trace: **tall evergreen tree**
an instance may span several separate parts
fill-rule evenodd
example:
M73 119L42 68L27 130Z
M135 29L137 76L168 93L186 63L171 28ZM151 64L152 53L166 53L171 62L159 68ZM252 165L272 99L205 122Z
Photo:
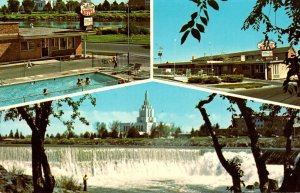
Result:
M23 0L22 4L24 9L25 13L27 13L31 14L34 9L34 1L32 0Z
M18 12L19 11L20 3L18 0L8 0L7 3L8 7L7 7L9 12Z

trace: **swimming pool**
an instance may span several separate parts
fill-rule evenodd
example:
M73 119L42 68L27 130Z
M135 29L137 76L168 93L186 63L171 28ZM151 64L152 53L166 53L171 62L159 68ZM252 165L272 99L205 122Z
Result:
M0 86L0 107L12 105L31 101L43 99L51 97L58 96L94 89L118 84L118 79L107 75L95 72L96 73L81 74L63 77L55 78L50 79L24 83L4 86ZM78 79L82 79L82 85L77 85ZM90 82L89 84L86 84L86 78L89 78ZM47 89L47 93L44 95L44 89Z

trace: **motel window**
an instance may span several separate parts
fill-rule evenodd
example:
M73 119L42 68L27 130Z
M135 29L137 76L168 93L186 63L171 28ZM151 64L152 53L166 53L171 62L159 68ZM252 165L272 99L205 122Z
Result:
M76 42L74 40L76 39L73 37L68 37L68 49L73 49L75 47L74 43Z
M59 38L59 46L60 44L59 49L61 50L66 49L67 43L67 38Z
M273 67L273 73L274 75L278 75L279 73L279 64L274 64Z
M242 66L242 70L245 71L249 70L249 66Z
M32 41L24 41L22 42L21 43L21 50L24 51L29 50L33 50L34 48L34 42Z
M58 38L53 38L52 41L52 49L54 50L58 50L59 48L58 44L59 46L59 43Z
M263 73L264 71L264 65L256 65L255 72L258 73Z

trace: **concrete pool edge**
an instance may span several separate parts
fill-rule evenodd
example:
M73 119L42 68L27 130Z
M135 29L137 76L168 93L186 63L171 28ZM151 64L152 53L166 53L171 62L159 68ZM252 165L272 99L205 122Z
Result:
M132 82L128 79L127 81L126 79L119 76L112 75L108 73L104 72L103 73L99 67L94 67L96 68L89 68L79 69L67 71L56 73L47 74L43 75L39 75L23 77L18 78L8 79L0 85L0 87L4 86L8 86L17 84L28 83L38 81L48 80L54 78L59 78L71 76L84 74L91 73L99 73L104 75L109 76L116 79L116 80L121 81L123 81L119 83Z

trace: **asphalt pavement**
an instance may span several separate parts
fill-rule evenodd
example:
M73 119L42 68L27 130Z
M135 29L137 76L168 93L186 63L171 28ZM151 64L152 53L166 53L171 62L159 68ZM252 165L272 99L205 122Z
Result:
M138 63L142 64L143 67L150 67L150 46L148 45L125 44L123 43L87 43L87 52L104 53L106 53L127 54L129 50L129 63Z

